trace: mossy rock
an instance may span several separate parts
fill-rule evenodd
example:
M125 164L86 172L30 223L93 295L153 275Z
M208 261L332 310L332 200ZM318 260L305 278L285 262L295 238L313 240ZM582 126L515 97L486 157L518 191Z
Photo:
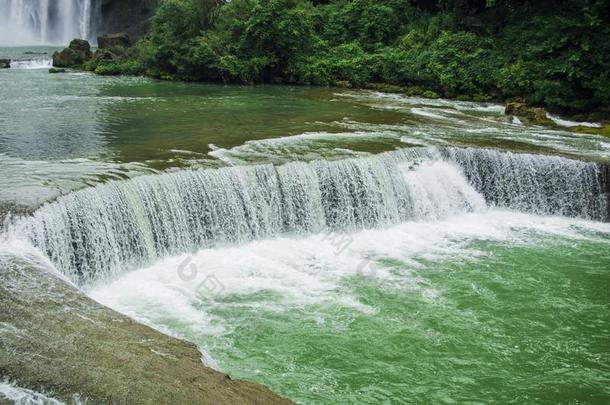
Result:
M65 73L66 71L66 69L62 68L50 68L49 71L49 73L53 74L60 73Z
M89 59L92 55L91 48L89 42L85 40L76 38L71 41L68 48L69 48L81 54L82 54L85 59Z
M531 107L527 106L524 102L518 101L508 102L505 109L505 114L508 115L516 116L530 124L546 126L555 126L554 122L547 117L547 112L544 108L536 107Z
M82 65L92 57L92 53L88 41L80 39L75 39L70 42L68 49L67 47L61 51L56 51L53 55L53 67L66 68L78 67Z

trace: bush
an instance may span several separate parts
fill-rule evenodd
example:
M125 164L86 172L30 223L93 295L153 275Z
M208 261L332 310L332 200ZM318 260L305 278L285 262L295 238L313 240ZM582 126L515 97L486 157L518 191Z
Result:
M95 73L101 75L139 75L144 73L143 67L138 61L134 60L124 61L126 62L116 63L105 63L97 65L94 70Z

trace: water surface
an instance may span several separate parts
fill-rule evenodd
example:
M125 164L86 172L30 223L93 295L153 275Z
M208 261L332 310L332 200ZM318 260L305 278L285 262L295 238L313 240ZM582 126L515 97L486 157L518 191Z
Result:
M0 181L0 201L32 207L76 189L101 182L165 170L267 162L275 163L322 158L341 158L411 146L434 145L483 146L514 150L552 153L605 161L610 160L610 141L604 137L519 125L504 116L499 105L412 98L375 92L313 87L267 86L228 86L164 82L132 77L101 77L86 73L49 74L42 66L56 48L23 47L19 48L0 48L0 56L35 62L0 71L0 168L5 175Z
M165 332L195 342L204 353L204 363L239 378L264 383L278 393L303 404L370 403L609 403L610 385L610 226L586 209L597 193L597 165L537 156L541 154L610 163L610 139L527 125L504 115L502 105L414 98L369 91L314 87L240 86L175 83L130 77L102 77L80 72L50 75L45 67L52 48L0 48L0 55L20 60L15 69L0 70L0 210L37 209L32 217L21 218L1 247L17 255L16 244L43 256L48 266L72 279L96 300ZM397 163L392 170L369 155L406 148L430 157ZM447 147L492 148L488 151L469 150L474 167L441 157ZM498 154L495 150L533 153L527 156ZM355 158L333 165L322 161Z

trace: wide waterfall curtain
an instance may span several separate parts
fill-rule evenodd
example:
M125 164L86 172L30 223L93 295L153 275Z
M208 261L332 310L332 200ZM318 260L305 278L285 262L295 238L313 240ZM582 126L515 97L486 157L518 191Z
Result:
M38 45L55 44L65 44L75 38L83 38L94 42L101 17L101 0L0 0L0 46Z

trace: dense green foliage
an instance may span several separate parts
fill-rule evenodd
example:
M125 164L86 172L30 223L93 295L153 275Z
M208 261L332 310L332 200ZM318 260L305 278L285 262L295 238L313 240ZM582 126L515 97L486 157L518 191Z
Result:
M131 74L138 70L154 77L192 81L218 81L234 83L268 83L273 82L324 85L368 86L393 85L412 93L481 100L523 97L531 104L567 112L601 110L610 104L610 7L607 1L567 0L563 1L441 0L416 1L396 0L236 0L165 0L154 15L149 36L140 42L136 60L125 64ZM122 66L114 66L107 70L118 73Z

